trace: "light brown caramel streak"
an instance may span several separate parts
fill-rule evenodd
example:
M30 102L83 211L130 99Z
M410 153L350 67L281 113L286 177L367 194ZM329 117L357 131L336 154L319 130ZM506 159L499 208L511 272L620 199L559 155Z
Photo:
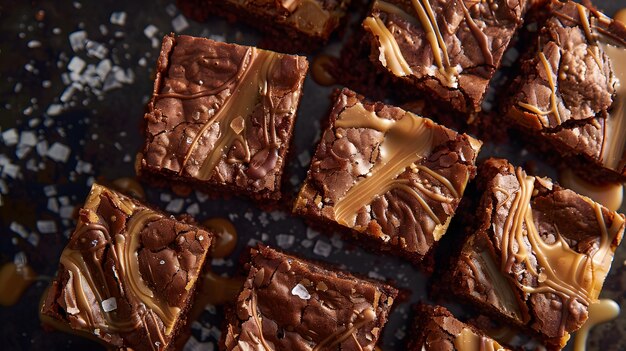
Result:
M198 179L209 180L219 161L223 156L224 152L229 149L233 142L238 136L230 127L230 123L237 117L242 117L248 119L257 103L259 95L261 95L274 61L278 58L278 54L271 52L265 52L262 54L257 54L253 57L249 67L244 75L241 79L241 83L235 87L233 93L230 97L219 110L214 117L216 123L219 123L220 133L215 145L210 151L208 156L204 161L198 173ZM269 119L273 128L272 118ZM275 149L275 144L269 147Z
M622 47L619 48L612 45L600 42L600 45L609 58L617 80L615 85L616 93L613 106L606 121L605 130L605 136L601 152L603 164L608 168L621 171L620 168L624 166L621 162L626 150L626 48Z
M393 189L399 189L404 191L412 196L417 200L420 205L437 225L441 225L442 224L438 217L434 213L430 207L417 191L406 184L410 182L396 181L392 186L390 190Z
M400 8L395 5L385 1L375 1L373 5L373 9L382 11L386 13L393 14L414 25L418 25L419 23L417 19Z
M356 321L350 325L334 332L315 346L311 351L318 351L324 349L332 349L351 336L353 336L356 331L360 328L376 319L376 315L373 309L368 308L361 312L358 316ZM355 340L355 341L359 347L361 347L359 343Z
M454 187L450 181L446 178L433 170L425 166L421 165L416 165L416 168L421 171L424 171L444 185L445 187L449 189L449 190L455 198L459 198L460 197L458 191Z
M480 47L485 60L485 64L490 66L494 66L493 56L489 47L489 42L487 37L485 33L480 29L471 16L465 4L465 1L459 1L461 3L466 21L467 24L478 43Z
M620 312L620 306L615 301L608 299L601 299L589 306L588 314L589 316L584 325L576 332L573 350L576 351L586 351L586 343L589 332L592 328L599 324L607 322L616 318Z
M536 106L526 103L522 102L518 102L518 105L536 114L541 116L545 116L553 114L559 126L562 122L558 108L556 92L556 86L554 74L550 64L547 60L543 52L539 52L539 56L542 63L546 71L547 79L550 86L551 91L550 104L550 109L547 111L542 111ZM549 121L542 121L543 126L549 126Z
M261 344L266 351L274 351L267 343L265 339L262 325L262 321L257 309L256 295L257 294L253 292L250 299L251 311L253 318L257 326L258 332L258 338ZM249 337L254 340L255 336L249 333Z
M432 9L428 0L411 0L412 4L418 15L418 17L426 34L426 37L430 44L434 58L440 72L446 79L450 85L455 85L455 81L456 71L450 64L447 48L442 36Z
M414 73L406 61L395 39L392 34L379 17L375 16L373 17L368 17L364 20L363 24L365 28L378 37L381 46L380 47L381 56L379 59L384 67L388 67L395 76L402 77Z
M519 167L515 173L520 184L520 189L516 194L504 227L502 241L502 268L506 273L514 263L524 264L527 272L537 278L537 286L527 286L519 282L517 278L513 276L513 280L525 293L551 293L561 297L564 303L564 311L568 308L564 302L571 303L576 300L583 304L588 305L597 299L612 260L612 245L618 236L625 220L619 215L614 216L611 228L607 230L602 211L602 207L589 199L582 198L594 207L601 232L600 241L596 250L589 254L579 253L570 248L556 227L555 242L551 244L546 243L539 233L536 227L530 202L534 187L534 177L525 175ZM534 268L533 259L537 262L538 270ZM526 244L530 244L531 250L529 252Z
M486 337L478 335L469 328L465 327L459 334L455 336L453 343L457 351L496 351L504 349L499 343L494 340L488 339Z
M340 224L351 228L354 227L358 210L369 204L377 197L398 186L397 177L408 167L415 162L420 160L423 156L429 154L432 147L432 131L426 124L425 119L408 112L399 120L387 120L376 116L374 112L365 110L362 104L357 103L339 114L336 126L342 128L368 128L375 129L385 134L385 138L379 147L380 153L380 158L366 177L358 181L347 191L346 195L335 203L334 208L335 220ZM344 121L344 112L347 114Z
M122 278L132 294L141 302L157 314L165 326L165 334L169 335L172 331L177 317L180 312L180 308L169 306L166 301L163 301L155 296L153 292L145 283L141 276L137 253L139 246L140 231L149 222L163 217L149 210L143 210L136 213L132 216L127 224L127 231L131 239L127 241L125 236L118 234L115 238L115 250L118 256Z

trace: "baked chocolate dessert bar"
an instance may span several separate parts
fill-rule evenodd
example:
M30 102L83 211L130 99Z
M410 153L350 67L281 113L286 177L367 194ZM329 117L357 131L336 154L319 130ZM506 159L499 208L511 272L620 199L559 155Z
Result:
M281 54L255 48L187 36L168 35L164 39L158 63L153 95L145 119L146 144L137 159L138 173L156 183L168 184L172 181L195 185L210 193L242 194L257 200L276 200L280 198L280 187L286 155L290 144L296 114L308 65L305 57Z
M442 105L464 113L475 113L481 111L481 104L489 82L500 65L502 57L518 27L522 24L527 5L527 0L459 1L435 0L374 0L370 14L362 21L371 42L371 61L381 69L418 92L423 97L431 97L441 102Z
M373 350L384 326L389 312L398 291L385 284L358 278L342 271L317 264L262 246L251 251L248 276L234 310L227 316L228 324L222 338L223 350L336 350L353 351Z
M568 165L593 182L626 181L626 26L597 11L571 1L567 2L552 1L548 7L549 16L540 30L535 45L522 62L521 70L512 87L512 95L507 108L509 121L528 134L530 142L538 144L542 151L560 161L565 158Z
M352 91L345 89L336 93L334 105L331 110L329 124L323 135L313 159L307 176L294 205L294 212L304 216L317 225L347 229L359 240L367 238L376 248L391 250L416 262L428 254L435 243L444 235L462 196L467 183L475 174L474 162L482 144L471 136L460 134L412 113L381 103L369 103Z
M473 351L477 350L486 351L504 351L509 350L474 327L464 323L455 318L445 307L420 304L417 308L417 313L414 326L408 347L408 351Z
M246 1L234 0L178 0L177 2L183 13L201 22L206 21L209 15L213 14L244 22L265 32L270 36L270 40L279 42L288 46L282 48L289 51L300 50L311 51L326 42L330 36L340 25L344 17L347 13L350 0L281 0L277 1L257 0Z
M624 215L609 210L588 198L556 184L549 179L527 175L523 169L512 165L503 159L489 159L478 169L477 186L483 197L474 212L474 228L463 244L459 257L452 265L448 285L454 294L478 306L482 311L533 333L542 339L550 349L558 350L565 345L570 333L580 328L587 318L589 305L597 300L612 262L615 249L622 240L624 229Z
M110 348L141 350L169 350L186 323L186 313L191 304L196 284L213 238L213 234L188 223L153 210L128 197L95 183L79 215L78 224L61 256L58 274L51 286L42 306L42 313L80 332L97 336Z

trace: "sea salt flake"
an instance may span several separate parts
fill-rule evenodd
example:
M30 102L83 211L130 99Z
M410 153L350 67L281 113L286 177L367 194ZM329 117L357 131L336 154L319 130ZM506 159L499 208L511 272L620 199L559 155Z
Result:
M76 72L76 73L80 74L85 67L86 66L86 62L78 56L74 56L70 61L67 66L68 70L72 72Z
M104 312L109 312L113 311L117 309L117 305L115 297L112 297L102 301L101 304L102 308Z
M298 159L301 166L305 167L306 166L310 164L311 158L310 154L308 151L304 151L298 155Z
M170 212L179 213L182 211L184 204L184 200L182 199L175 199L170 202L169 203L166 208L166 211Z
M33 147L37 144L37 138L35 132L31 131L22 131L21 135L20 136L20 144Z
M71 152L70 148L65 145L61 144L62 143L55 142L50 148L47 153L47 156L56 161L61 162L66 162L68 159Z
M115 25L124 26L126 22L127 14L126 12L122 11L118 12L113 12L110 17L110 23Z
M23 238L27 238L28 234L29 234L27 230L26 230L24 226L16 222L12 222L9 227L10 229L11 230L19 235Z
M18 134L15 128L11 128L3 132L2 135L4 142L7 146L12 146L18 143Z
M77 31L70 34L69 37L70 44L74 52L79 51L84 49L86 40L87 39L87 35L86 31L82 30L81 31Z
M276 237L277 245L282 248L286 249L290 247L294 244L296 238L292 235L282 234L277 234Z
M28 42L27 45L28 48L36 48L41 47L41 42L37 40L32 40Z
M186 19L182 14L180 14L173 19L171 23L174 30L174 32L179 33L183 31L189 27L189 24Z
M158 28L155 26L151 24L144 28L144 35L148 38L153 38L156 33L158 32Z
M291 291L291 294L300 298L304 300L308 300L312 297L311 296L306 288L301 284L297 284Z
M332 250L332 245L321 240L318 240L315 245L313 249L313 252L317 255L325 257L329 256Z

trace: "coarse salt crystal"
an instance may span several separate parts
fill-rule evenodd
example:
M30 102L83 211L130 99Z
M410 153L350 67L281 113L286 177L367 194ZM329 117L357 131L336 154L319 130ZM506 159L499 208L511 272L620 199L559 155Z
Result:
M170 201L166 208L166 211L171 212L178 213L182 211L184 204L184 200L182 199L175 199L171 201Z
M153 38L156 33L158 32L158 28L155 26L151 24L144 28L144 35L148 38Z
M115 25L124 26L126 22L127 14L126 12L122 11L118 12L113 12L110 17L110 23Z
M61 144L62 143L55 142L49 149L47 153L47 156L56 161L62 162L66 162L68 159L71 152L70 148L65 145Z
M80 31L74 32L69 35L69 38L70 44L74 52L81 50L83 50L85 46L85 42L87 38L87 34L86 31L82 30Z
M117 305L115 297L112 297L102 301L101 304L102 308L104 312L109 312L113 311L117 309Z
M20 144L28 146L35 146L37 143L37 139L36 134L32 131L22 131L21 135L20 136Z
M80 74L86 65L86 62L78 56L74 56L69 62L67 67L71 72L75 72Z
M181 14L180 14L173 19L171 23L174 30L174 32L179 33L183 31L189 27L189 25L185 17Z
M3 132L2 135L4 142L7 146L12 146L18 143L18 134L15 128L11 128Z
M282 234L278 234L276 237L277 244L280 248L286 249L290 247L294 244L296 238L292 235Z
M313 249L313 252L317 255L325 257L329 256L332 250L332 245L321 240L318 240L315 245Z
M297 284L291 291L291 294L300 298L304 300L308 300L312 297L311 296L306 288L301 284Z

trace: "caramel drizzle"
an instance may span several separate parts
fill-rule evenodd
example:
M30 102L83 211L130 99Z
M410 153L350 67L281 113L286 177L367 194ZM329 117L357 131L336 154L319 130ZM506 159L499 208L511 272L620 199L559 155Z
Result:
M608 299L601 299L596 302L591 304L588 311L588 318L584 325L576 332L574 343L573 351L586 351L586 343L589 332L592 328L599 324L607 322L616 318L620 312L620 306L615 301Z
M461 351L492 351L503 350L503 347L499 343L492 339L487 338L476 334L470 328L464 327L460 333L456 335L453 342L456 350Z
M386 134L383 142L379 145L380 159L372 168L366 177L356 182L354 186L349 189L343 198L339 199L334 206L334 214L337 222L348 227L354 227L358 211L364 206L371 203L375 198L395 188L406 192L415 198L431 218L440 226L441 222L418 192L408 186L409 179L396 179L407 167L420 160L429 153L432 147L432 131L426 124L424 119L408 112L400 120L391 120L378 117L374 112L367 111L360 102L346 109L339 115L335 125L339 128L370 128Z
M459 1L461 3L466 21L473 35L477 41L481 49L483 56L485 60L485 64L492 66L494 65L493 56L489 47L489 42L488 38L484 32L480 29L471 16L466 6L465 1Z
M616 84L615 82L616 90L615 101L605 126L605 135L601 152L603 164L612 169L619 170L622 159L626 150L626 49L602 43L602 48L609 58L615 72Z
M434 58L441 74L445 77L448 83L454 85L457 72L450 64L447 47L442 36L432 9L429 0L411 0L412 4L418 15L418 17L426 33L426 37L430 44Z
M381 52L380 60L383 65L391 70L394 75L401 77L412 74L413 72L403 55L394 36L378 16L368 17L363 22L364 27L377 36L381 45L379 49Z
M562 123L562 121L558 107L556 91L557 87L555 81L555 77L554 73L550 64L547 60L543 52L539 52L539 57L545 69L547 77L547 80L551 90L550 105L550 109L546 111L543 111L536 106L526 103L519 101L518 105L536 114L542 116L547 116L553 113L558 125ZM549 121L543 122L545 126L549 125Z
M252 293L251 295L250 304L252 316L257 326L258 332L258 339L260 343L266 351L271 351L274 349L268 345L264 337L262 322L261 318L259 317L259 313L257 309L256 294ZM248 332L248 336L252 339L257 339L254 335Z
M345 326L329 335L314 347L311 351L318 351L324 349L332 349L348 338L352 336L358 346L358 347L362 349L362 347L356 338L355 333L362 327L376 319L376 315L373 309L369 308L362 311L357 317L356 322L350 323L348 327Z
M502 257L501 266L502 271L509 271L515 262L524 264L527 272L536 277L538 286L534 287L522 284L516 277L512 279L523 291L530 294L535 293L551 293L561 297L564 302L563 312L568 311L565 305L573 303L575 299L587 305L596 300L611 263L612 259L611 246L624 223L624 219L620 215L615 215L610 231L606 226L600 205L594 202L592 204L596 213L597 221L601 229L601 236L598 248L590 254L579 253L570 248L556 227L556 238L554 244L547 244L540 236L534 222L532 210L530 203L534 187L535 177L525 175L519 167L515 173L521 187L515 194L510 211L504 224L501 246ZM532 262L535 258L540 269L535 269ZM528 252L527 242L532 248ZM560 325L563 332L564 325Z

